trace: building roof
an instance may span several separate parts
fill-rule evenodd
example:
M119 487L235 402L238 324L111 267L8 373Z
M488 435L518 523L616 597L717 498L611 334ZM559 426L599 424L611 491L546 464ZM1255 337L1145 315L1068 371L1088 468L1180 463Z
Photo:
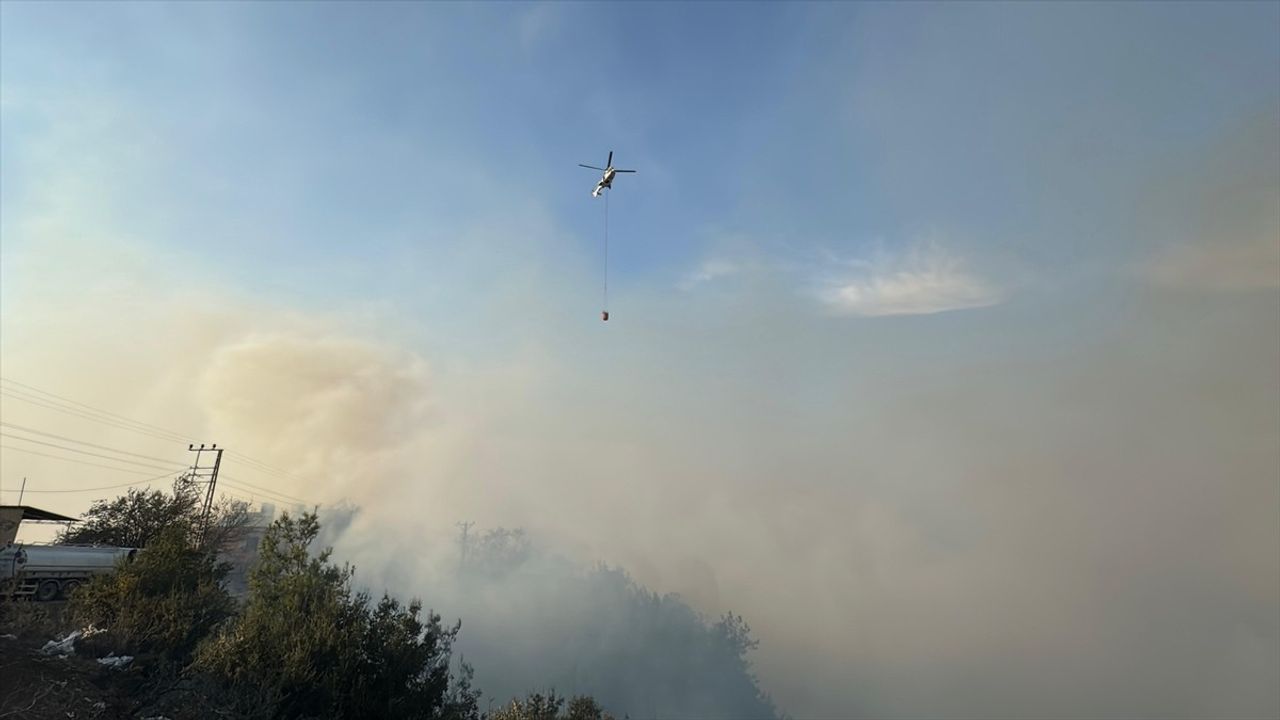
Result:
M22 505L18 506L12 505L0 505L0 511L7 510L22 510L21 520L25 521L46 522L78 522L77 518L67 516L30 506Z

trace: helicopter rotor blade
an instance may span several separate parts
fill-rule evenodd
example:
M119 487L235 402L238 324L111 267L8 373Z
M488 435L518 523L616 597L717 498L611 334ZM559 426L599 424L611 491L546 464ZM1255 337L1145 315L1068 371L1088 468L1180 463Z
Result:
M612 160L613 150L609 151L608 160L606 164L606 167L610 167L612 164Z
M580 167L582 167L591 169L596 170L603 171L606 169L588 165L583 164L579 164Z
M632 170L616 169L616 168L613 170L617 173L635 173L636 171L637 170Z

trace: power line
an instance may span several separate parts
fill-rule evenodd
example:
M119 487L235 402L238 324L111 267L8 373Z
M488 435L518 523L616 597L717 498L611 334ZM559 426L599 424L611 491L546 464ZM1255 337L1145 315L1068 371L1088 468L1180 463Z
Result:
M74 490L25 490L25 493L69 493L92 492L130 487L143 484L148 484L148 481L139 481L134 483L129 483L121 485L107 486L95 488L89 488ZM0 492L13 493L19 492L16 490L0 490Z
M177 473L167 473L158 476L123 484L90 488L54 490L40 490L26 489L25 493L57 493L55 494L93 492L126 488L149 484L159 480L177 475ZM222 491L222 494L229 495L243 501L254 502L253 497L233 492ZM11 493L18 493L18 490L1 489L0 492Z
M131 464L158 470L162 470L167 469L163 467L141 462L82 450L44 441L23 437L0 431L0 436L24 441L86 455L128 464ZM174 464L173 467L181 469L187 467L179 464Z
M34 490L28 489L24 491L27 493L72 493L93 492L131 487L150 483L170 476L172 473L164 474L147 479L121 485L65 490ZM13 490L3 490L2 492L18 492Z
M52 405L12 395L12 391L0 387L0 394L9 395L17 399L51 409L62 411L73 416L91 420L121 429L128 430L170 442L177 442L176 438L182 436L169 437L141 430L56 405ZM297 481L304 482L301 478L286 473L242 453L234 451L227 452L246 461L246 469ZM84 445L121 452L151 459L158 459L112 448L39 431L29 430ZM23 427L8 423L0 423L12 427Z
M23 388L28 391L47 396L66 403L86 409L93 412L156 431L165 433L178 435L185 440L192 440L192 438L182 436L170 430L126 417L122 415L91 406L69 398L14 380L0 376L0 382L7 383Z
M0 377L1 382L30 390L41 395L36 395L29 392L0 386L0 393L25 402L122 429L164 440L185 442L194 441L192 437L158 426L131 419L119 414L108 411L8 378ZM304 482L302 478L243 453L229 450L229 454L240 458L258 471L273 474L300 482ZM65 406L59 403L68 403L86 410ZM54 400L39 396L48 396Z
M275 491L249 484L242 480L223 475L222 478L224 483L247 492L256 493L268 496L274 496L267 499L274 499L280 502L300 503L305 505L307 501L303 499L294 497Z
M259 498L270 500L276 502L282 502L274 498L262 496L255 497L255 494L231 483L227 483L224 481L219 484L218 494L221 496L228 496L238 500L250 503L259 502ZM227 486L243 492L236 492L226 489ZM245 492L250 494L241 494Z
M230 497L241 502L251 505L257 501L255 498L223 490L220 494L225 497Z
M41 452L21 447L10 445L0 445L0 448L22 452L72 463L101 468L125 473L141 475L147 474L147 472L139 470L114 467L97 463Z
M171 462L161 458L134 453L116 448L90 443L65 436L46 432L12 423L0 421L0 426L5 426L60 439L88 446L166 463ZM277 496L283 500L305 503L304 499L295 497L273 489L262 487L241 479L228 476L223 476L228 479L259 492ZM94 463L89 463L55 455L40 453L36 453L48 457L81 463L124 472L134 472L138 474L145 474L139 471L132 471ZM5 436L32 442L41 442L31 439L0 432ZM21 451L33 452L16 446L4 446ZM122 458L116 460L131 462ZM75 447L66 449L76 451ZM145 467L153 467L147 465L139 464Z
M61 435L2 421L0 421L0 426L10 427L25 432L54 438L95 448L155 461L166 463L171 463L172 461L168 459L154 457L107 446L95 444Z
M161 458L133 453L116 448L90 443L65 436L46 432L11 423L0 421L0 426L5 426L81 444L88 446L166 463L170 461ZM278 501L304 503L308 501L273 489L262 487L241 479L223 475L224 478L262 493L277 496ZM37 440L0 432L0 435L30 442L42 442ZM44 453L36 453L49 457L76 462L83 462ZM83 463L105 468L123 471L123 469L92 463ZM109 458L115 460L125 462L134 462L121 458ZM159 469L155 466L137 463L144 467ZM80 452L74 448L63 448L71 451ZM19 450L25 450L18 447L6 446ZM61 447L51 443L47 443L56 447Z
M303 480L297 476L253 458L237 451L232 450L228 450L228 454L241 459L256 467L255 469L267 474L273 474L282 477L299 481Z
M155 425L139 421L68 398L12 379L0 377L0 381L13 387L0 386L0 394L31 404L102 424L171 442L192 440L189 436ZM0 423L12 428L86 446L164 463L171 462L163 459L92 443L11 423ZM153 469L165 468L124 458L104 455L12 434L0 432L4 436L80 454ZM228 450L229 454L241 460L246 469L300 482L305 482L295 475L240 452ZM222 476L233 482L232 486L247 492L257 492L279 502L307 503L304 499L259 486L240 479ZM12 446L4 447L69 462L89 465L122 472L138 472L63 457ZM174 464L175 468L186 467Z
M279 502L297 502L305 504L306 501L259 488L251 490L234 483L223 482L224 485L250 494L246 495L240 493L223 490L222 493L244 501L255 502L254 494ZM117 489L147 484L163 478L178 476L180 472L171 472L124 484L109 486L71 490L26 490L26 492L51 493L74 493ZM139 471L116 468L96 463L87 462L12 446L0 445L0 448L16 450L54 459L132 474L147 474ZM0 492L19 492L16 490L0 490Z
M174 441L185 441L185 436L171 431L155 430L120 421L103 413L87 411L50 399L12 388L0 386L0 393L22 401L82 418L162 439Z
M224 477L234 482L256 489L260 491L274 493L298 502L307 502L304 499L291 496L285 493L269 488L264 488L253 484L239 478L227 475L224 475Z
M0 387L0 394L15 399L41 407L58 411L73 416L160 439L168 441L180 441L180 436L170 436L140 429L60 405L37 398L16 393L12 390Z

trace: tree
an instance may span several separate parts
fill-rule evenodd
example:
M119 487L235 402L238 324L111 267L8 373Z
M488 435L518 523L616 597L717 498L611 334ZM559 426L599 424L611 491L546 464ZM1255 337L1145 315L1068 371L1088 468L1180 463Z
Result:
M545 695L538 693L530 693L524 700L514 699L507 705L495 711L489 716L489 720L614 720L613 716L605 712L593 698L585 696L576 696L569 700L566 708L564 698L558 696L552 691Z
M418 600L404 606L386 595L372 608L368 594L351 592L352 567L331 564L329 549L312 556L308 549L320 531L316 515L308 513L296 519L286 515L271 525L261 542L259 558L250 575L248 600L240 616L202 647L197 664L230 687L249 687L278 699L274 717L395 718L478 718L477 693L470 689L468 669L456 681L450 673L451 647L461 625L444 628L439 615L429 612L423 617Z
M185 664L200 642L235 611L234 601L221 585L229 567L217 562L213 553L196 545L182 526L176 525L162 531L150 540L146 550L112 574L98 576L78 590L72 597L69 608L72 617L82 625L92 624L108 631L107 637L96 642L120 653L155 655L164 660Z
M474 536L462 535L460 549L463 562L463 570L469 576L483 575L496 576L505 575L517 569L530 559L532 550L530 540L523 529L496 528L488 531L482 535Z
M171 494L160 490L131 489L124 495L111 500L96 500L80 523L60 533L56 541L63 544L95 544L143 548L167 529L178 528L207 548L222 549L239 538L248 521L248 507L244 502L222 499L211 509L208 528L202 532L203 510L200 489L192 476L184 475L175 480Z

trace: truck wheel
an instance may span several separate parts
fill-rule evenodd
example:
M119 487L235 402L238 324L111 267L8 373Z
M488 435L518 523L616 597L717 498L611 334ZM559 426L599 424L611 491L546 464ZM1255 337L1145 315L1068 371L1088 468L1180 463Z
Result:
M36 601L50 601L56 598L60 591L60 584L55 580L47 580L40 583L35 594Z
M77 580L68 580L63 585L61 594L63 598L69 598L73 593L82 584Z

